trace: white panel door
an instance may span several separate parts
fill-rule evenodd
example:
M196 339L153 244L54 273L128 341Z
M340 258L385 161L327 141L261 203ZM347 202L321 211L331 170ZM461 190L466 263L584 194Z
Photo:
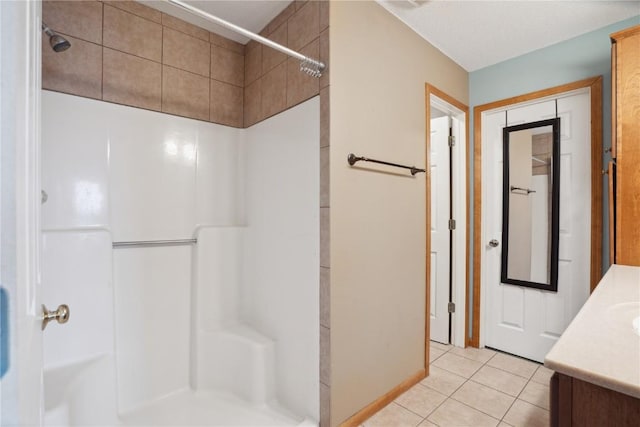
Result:
M590 250L590 205L591 201L590 174L590 94L586 92L557 98L557 113L561 120L560 197L560 221L558 291L554 292L500 283L501 246L493 247L488 245L489 239L501 240L502 220L502 187L503 183L502 130L507 122L509 126L556 117L556 101L551 100L509 110L506 116L504 111L487 114L483 118L483 221L483 236L485 240L483 263L483 286L485 298L485 345L541 362L584 303L589 294Z
M40 53L41 39L40 20L41 2L14 2L0 1L0 178L2 191L0 191L0 252L0 425L40 425L42 409L42 349L40 276L40 166Z
M448 221L450 217L450 166L448 141L449 131L449 117L445 116L439 118L431 119L431 160L430 164L431 184L431 261L430 286L431 290L430 307L430 339L436 341L444 343L449 343L449 322L448 303L450 299L449 277L450 273L450 232L448 226Z

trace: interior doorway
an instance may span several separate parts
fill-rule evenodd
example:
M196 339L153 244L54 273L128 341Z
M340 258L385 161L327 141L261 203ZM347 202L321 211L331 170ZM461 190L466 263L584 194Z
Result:
M467 241L468 229L464 225L468 223L467 194L467 175L468 107L427 83L426 87L427 125L427 163L429 167L427 187L427 286L427 348L429 340L464 347L466 334L466 315Z
M536 361L542 361L589 295L590 285L600 279L602 225L601 134L601 76L475 107L475 177L473 327L471 345L475 347L489 346ZM554 156L558 162L559 171L554 178L559 180L559 234L555 239L558 255L555 262L557 270L557 288L546 289L542 286L531 286L505 279L504 253L521 256L530 249L529 279L525 283L542 282L534 277L534 269L533 244L536 239L534 221L550 211L543 202L541 212L533 201L538 193L551 193L535 187L535 177L531 167L537 167L541 154L535 152L532 137L527 166L529 178L526 193L521 188L504 185L505 157L512 163L512 157L505 154L507 137L503 130L521 127L550 119L558 120L558 151ZM515 230L522 235L531 234L528 246L523 238L518 239L515 252L511 244L506 246L503 219L514 205L504 200L511 200L510 193L515 192L514 197L528 201L531 220L526 230ZM510 183L513 174L507 174Z

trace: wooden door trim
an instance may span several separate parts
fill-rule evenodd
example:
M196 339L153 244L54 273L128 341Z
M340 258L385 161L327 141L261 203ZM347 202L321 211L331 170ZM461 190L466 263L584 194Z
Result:
M467 344L473 347L479 347L480 339L480 314L482 268L481 264L482 244L482 114L487 111L544 98L587 87L591 88L591 229L591 252L590 285L592 291L599 281L602 273L602 126L602 75L582 80L517 96L481 105L474 107L474 235L473 246L474 250L473 261L474 272L473 281L473 297L472 334L469 338Z
M468 279L469 275L470 225L470 214L469 207L470 193L468 180L469 162L469 107L430 84L426 82L425 87L425 112L426 134L425 138L426 154L426 221L426 275L425 282L426 286L425 319L425 359L424 363L426 376L429 375L430 331L430 277L431 267L430 263L431 243L430 233L431 227L431 183L430 160L430 125L431 113L430 96L433 95L462 111L465 117L465 139L466 143L465 152L467 179L465 184L466 192L466 204L465 208L466 216L465 271L465 301L468 302L469 294ZM468 336L468 320L469 310L465 310L465 343Z

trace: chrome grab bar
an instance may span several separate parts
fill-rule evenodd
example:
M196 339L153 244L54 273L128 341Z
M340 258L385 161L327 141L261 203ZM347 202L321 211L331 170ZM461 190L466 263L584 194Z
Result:
M127 241L113 242L112 246L113 248L124 247L150 246L163 246L182 245L197 244L197 239L177 239L175 240L163 240L141 241Z

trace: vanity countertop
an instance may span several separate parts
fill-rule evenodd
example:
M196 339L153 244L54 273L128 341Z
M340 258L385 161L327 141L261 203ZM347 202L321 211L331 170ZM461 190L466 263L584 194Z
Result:
M638 398L640 398L640 336L633 326L633 321L640 316L640 267L613 265L606 274L580 311L558 341L545 358L545 366L557 372Z

